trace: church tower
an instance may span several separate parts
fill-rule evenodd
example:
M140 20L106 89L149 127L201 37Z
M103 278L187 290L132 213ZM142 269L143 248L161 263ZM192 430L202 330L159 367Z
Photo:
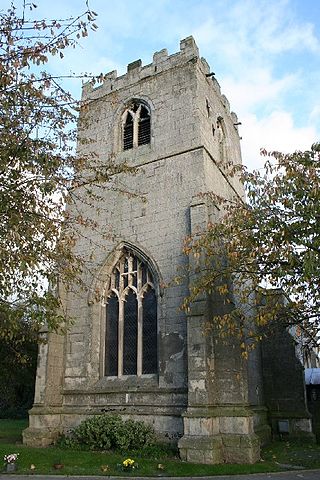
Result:
M264 419L266 415L262 402L262 387L261 366L257 355L251 377L248 363L242 360L239 347L233 342L221 344L217 338L203 335L205 323L215 310L215 304L204 297L198 300L187 315L179 308L188 293L190 280L186 275L179 285L172 282L178 271L188 266L188 259L182 252L184 238L219 218L218 208L208 205L199 193L211 191L226 198L245 195L237 178L227 176L226 163L241 164L238 121L205 60L201 58L192 36L180 41L180 52L170 55L165 50L155 53L151 64L142 67L140 59L128 65L126 74L118 77L116 70L105 75L103 84L95 88L90 82L83 87L83 116L90 119L85 135L93 140L82 149L94 148L101 162L108 158L114 158L115 163L127 162L137 168L137 175L117 176L118 186L144 197L128 196L106 187L99 192L102 197L100 207L86 205L86 216L95 220L98 227L79 238L75 248L90 257L90 269L83 275L90 293L69 291L63 298L65 309L75 320L66 336L49 334L49 342L41 347L38 366L35 404L30 413L30 427L24 432L24 442L46 446L59 434L91 415L105 412L116 413L151 423L161 437L177 442L183 460L207 463L233 462L250 463L258 460L260 440L254 430L270 434Z

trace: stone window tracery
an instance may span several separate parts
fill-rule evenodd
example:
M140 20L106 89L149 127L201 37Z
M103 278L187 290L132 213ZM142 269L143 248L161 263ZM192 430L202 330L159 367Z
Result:
M145 104L135 101L126 109L123 115L122 119L123 129L123 149L126 150L150 143L151 135L150 113L149 109Z
M157 300L152 275L146 263L129 251L125 250L113 270L109 283L107 292L106 313L105 354L105 376L141 375L157 373Z

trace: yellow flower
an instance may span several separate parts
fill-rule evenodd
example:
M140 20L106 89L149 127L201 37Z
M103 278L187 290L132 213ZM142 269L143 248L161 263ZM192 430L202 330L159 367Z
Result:
M135 461L132 459L129 458L123 461L123 466L126 467L132 467L134 465Z

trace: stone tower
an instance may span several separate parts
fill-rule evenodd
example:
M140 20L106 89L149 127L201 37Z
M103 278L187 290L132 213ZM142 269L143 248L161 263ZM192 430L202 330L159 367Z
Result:
M48 343L40 349L34 408L30 411L30 426L24 433L25 443L45 445L53 441L57 434L92 414L115 412L151 423L163 438L178 441L181 457L187 460L207 463L230 462L253 462L258 459L260 439L269 437L270 429L266 423L266 409L263 404L263 380L259 350L249 362L242 361L238 345L234 342L221 344L218 338L203 335L203 327L209 316L220 307L205 297L196 302L187 316L179 308L188 291L190 279L186 277L180 285L169 283L188 262L182 251L184 238L219 217L218 209L209 205L197 194L211 190L229 199L235 195L243 196L243 188L235 177L229 179L224 166L229 162L240 164L241 158L237 120L205 60L201 58L192 36L181 41L179 52L169 56L166 50L155 53L151 64L142 67L140 59L128 65L127 73L119 78L115 71L106 75L103 84L96 88L89 84L84 85L82 100L90 120L86 133L94 142L82 148L94 148L101 160L113 156L116 163L126 161L139 168L137 175L126 176L127 187L134 192L144 194L145 202L108 189L102 191L104 209L86 206L86 215L95 219L102 232L108 224L111 233L105 238L97 228L79 239L75 248L89 255L92 267L84 279L89 288L89 294L71 291L64 294L63 303L75 322L65 337L50 333Z

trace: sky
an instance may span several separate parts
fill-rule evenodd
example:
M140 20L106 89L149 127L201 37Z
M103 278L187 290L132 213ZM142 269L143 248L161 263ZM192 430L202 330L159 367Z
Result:
M117 69L119 75L125 73L127 64L140 58L144 65L150 63L154 52L166 48L170 54L178 52L180 39L193 35L203 57L207 60L231 106L231 110L236 112L241 123L240 130L243 163L250 168L261 168L264 162L259 153L261 148L286 152L309 149L313 142L320 140L320 0L110 0L89 0L89 7L98 14L97 20L98 30L90 33L77 49L68 53L62 61L54 59L48 65L55 73L86 72L94 74L105 73ZM86 8L84 0L32 0L38 5L37 14L44 17L61 18L78 14ZM78 98L80 95L81 85L79 80L69 85ZM1 0L1 9L10 4L9 0ZM14 0L15 5L19 8L23 0Z

